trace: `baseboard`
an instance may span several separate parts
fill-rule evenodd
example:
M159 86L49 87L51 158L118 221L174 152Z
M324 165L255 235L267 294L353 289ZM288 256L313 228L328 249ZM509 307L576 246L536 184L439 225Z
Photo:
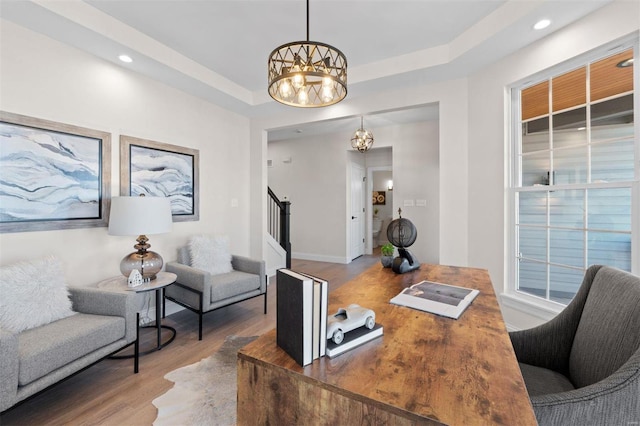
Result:
M331 263L346 264L351 263L345 258L334 256L330 256L315 254L292 252L292 258L302 260L307 260L323 262Z

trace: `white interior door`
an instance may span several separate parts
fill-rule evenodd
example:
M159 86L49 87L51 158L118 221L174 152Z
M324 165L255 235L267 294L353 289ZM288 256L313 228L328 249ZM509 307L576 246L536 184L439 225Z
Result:
M352 260L364 254L365 252L365 179L365 169L361 166L355 163L351 163L351 213L350 217L351 239L350 243Z

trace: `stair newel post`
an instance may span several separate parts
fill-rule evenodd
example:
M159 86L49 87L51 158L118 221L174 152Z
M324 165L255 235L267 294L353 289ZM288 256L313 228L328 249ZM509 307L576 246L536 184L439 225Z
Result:
M290 230L290 201L281 201L282 207L280 211L280 241L282 245L286 252L286 267L289 268L291 267L291 253Z

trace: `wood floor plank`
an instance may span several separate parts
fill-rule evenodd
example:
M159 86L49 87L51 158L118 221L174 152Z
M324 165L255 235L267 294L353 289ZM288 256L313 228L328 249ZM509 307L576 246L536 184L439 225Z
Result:
M105 360L8 410L0 415L0 426L25 425L115 425L151 425L158 413L152 401L170 389L174 384L164 379L164 375L178 368L195 363L217 351L224 341L225 337L231 335L249 336L260 335L275 328L275 287L270 285L268 293L268 315L263 315L263 298L254 299L224 308L204 316L203 341L198 341L198 320L195 314L185 310L167 317L164 323L177 329L177 337L171 344L157 352L141 357L139 374L133 374L133 360ZM330 292L353 278L372 265L379 261L379 252L371 256L363 256L346 265L293 259L292 269L316 275L330 281ZM152 332L148 339L155 338Z

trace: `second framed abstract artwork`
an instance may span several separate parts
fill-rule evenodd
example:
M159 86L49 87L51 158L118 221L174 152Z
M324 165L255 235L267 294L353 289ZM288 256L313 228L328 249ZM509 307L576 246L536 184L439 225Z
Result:
M162 196L170 198L173 217L174 222L199 220L199 150L122 135L120 135L120 194L127 196L137 196L143 194L150 196Z

